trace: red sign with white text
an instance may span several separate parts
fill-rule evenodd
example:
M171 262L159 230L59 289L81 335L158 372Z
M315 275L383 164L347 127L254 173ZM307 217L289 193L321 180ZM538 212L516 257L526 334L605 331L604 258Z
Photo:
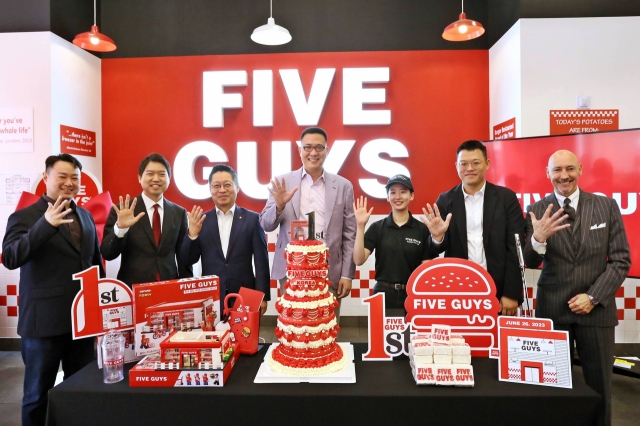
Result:
M592 133L619 129L619 110L615 109L609 110L550 110L550 135L574 134L579 133Z
M515 117L494 126L493 129L493 140L508 139L514 139L516 136L516 121Z
M437 324L450 325L452 333L462 335L471 347L473 356L488 356L488 352L497 342L497 333L496 320L499 309L499 303L496 297L495 283L486 270L477 264L466 259L450 258L439 258L422 263L411 275L407 284L407 298L405 302L405 308L407 312L406 322L411 324L413 331L432 333L432 326Z
M582 166L582 174L579 178L578 187L583 190L613 198L620 208L631 250L632 265L629 276L640 277L640 213L638 206L640 191L640 177L638 166L640 162L640 129L611 132L529 138L490 142L486 144L491 166L486 175L487 181L513 189L520 201L524 212L528 206L553 192L553 185L546 175L546 169L549 158L555 151L565 149L574 152L578 157Z
M61 152L76 155L80 155L92 157L96 157L96 134L95 132L63 125L60 125L60 142Z

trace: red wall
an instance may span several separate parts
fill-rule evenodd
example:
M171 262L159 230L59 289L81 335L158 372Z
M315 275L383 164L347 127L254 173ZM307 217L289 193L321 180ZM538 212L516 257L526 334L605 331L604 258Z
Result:
M236 145L238 141L258 141L259 164L258 176L261 183L267 183L271 175L271 140L297 141L304 126L297 126L278 69L298 68L307 97L317 68L337 68L319 124L328 131L330 145L334 139L355 139L356 143L339 172L354 183L356 196L363 194L356 180L362 178L377 178L383 185L388 178L369 173L360 166L359 151L365 143L377 138L391 138L402 142L409 150L409 158L391 159L405 165L410 171L416 187L416 198L412 209L416 214L426 202L434 202L438 194L459 183L454 166L456 148L464 139L489 139L488 51L415 51L250 55L109 59L102 60L103 132L103 187L115 197L128 193L137 194L141 191L136 177L139 160L153 150L165 155L172 164L179 149L187 143L200 140L213 142L225 148L232 167L237 166ZM381 105L369 105L364 109L390 109L391 125L364 126L342 125L342 69L346 67L390 67L389 83L368 85L386 89L386 102ZM224 128L204 128L202 122L202 72L222 70L247 70L248 86L227 88L224 93L242 93L244 101L243 109L225 110ZM257 128L252 125L252 70L274 70L274 126ZM166 197L184 206L191 206L195 202L182 195L172 181ZM241 193L237 203L258 212L266 201L252 199ZM374 214L386 214L390 208L384 200L376 200ZM299 168L301 164L297 151L292 154L292 169ZM214 207L210 199L196 202L206 209ZM198 162L197 167L210 165L205 160Z

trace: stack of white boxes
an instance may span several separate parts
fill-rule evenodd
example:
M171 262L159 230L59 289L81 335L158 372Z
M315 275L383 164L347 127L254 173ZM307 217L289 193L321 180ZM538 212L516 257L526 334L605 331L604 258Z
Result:
M471 354L470 347L461 335L452 335L449 325L432 325L432 333L426 334L419 333L411 336L410 353L410 362L414 378L418 385L436 385L474 387L473 367L471 365Z

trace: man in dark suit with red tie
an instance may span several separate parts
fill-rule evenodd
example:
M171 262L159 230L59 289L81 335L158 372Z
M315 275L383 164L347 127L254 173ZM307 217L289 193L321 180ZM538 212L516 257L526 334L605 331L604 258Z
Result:
M582 173L582 166L573 152L561 150L550 156L546 172L554 188L554 193L528 207L526 222L526 242L524 254L527 267L535 268L543 264L537 286L536 317L553 319L555 329L568 331L572 360L574 344L577 349L586 383L603 397L603 407L600 413L598 425L611 425L611 394L613 351L615 339L615 327L618 323L615 295L627 276L631 264L629 247L620 210L616 202L612 199L587 192L578 188L578 180Z
M119 204L114 204L106 224L101 249L102 254L106 260L112 260L121 255L120 267L117 278L129 285L139 283L192 277L192 267L175 259L180 249L183 239L187 232L188 223L185 209L171 202L163 196L169 185L171 176L171 168L167 160L160 154L152 153L143 159L139 166L138 179L143 191L139 196L130 201L129 195L119 198Z
M95 223L90 213L74 203L73 199L79 191L82 164L68 153L47 157L43 177L47 192L34 204L17 211L9 217L2 247L2 263L9 269L20 268L18 333L21 337L21 353L25 368L22 408L22 425L44 425L48 401L47 394L54 385L60 362L66 379L94 359L94 340L90 338L72 340L71 309L74 298L80 290L80 284L72 275L95 265L99 267L101 276L104 277Z
M237 175L233 168L221 164L213 167L209 177L210 191L215 208L205 214L202 208L195 206L189 214L189 232L185 237L179 256L182 262L191 265L202 259L202 275L216 275L220 277L222 301L227 293L238 293L241 287L252 288L265 294L260 310L262 315L267 310L267 303L270 299L270 282L267 244L265 234L259 223L259 214L243 208L235 204L239 188Z

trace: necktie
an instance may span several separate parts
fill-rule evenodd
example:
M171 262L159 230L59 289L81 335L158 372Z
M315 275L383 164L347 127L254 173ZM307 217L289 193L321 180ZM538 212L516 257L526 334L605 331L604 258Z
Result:
M159 247L161 236L161 225L160 216L158 211L159 205L155 203L154 207L154 211L152 219L152 229L156 246ZM160 273L158 270L156 273L156 281L161 281Z
M571 201L567 196L564 201L564 213L568 215L568 220L570 224L574 224L576 217L576 210L570 205Z

